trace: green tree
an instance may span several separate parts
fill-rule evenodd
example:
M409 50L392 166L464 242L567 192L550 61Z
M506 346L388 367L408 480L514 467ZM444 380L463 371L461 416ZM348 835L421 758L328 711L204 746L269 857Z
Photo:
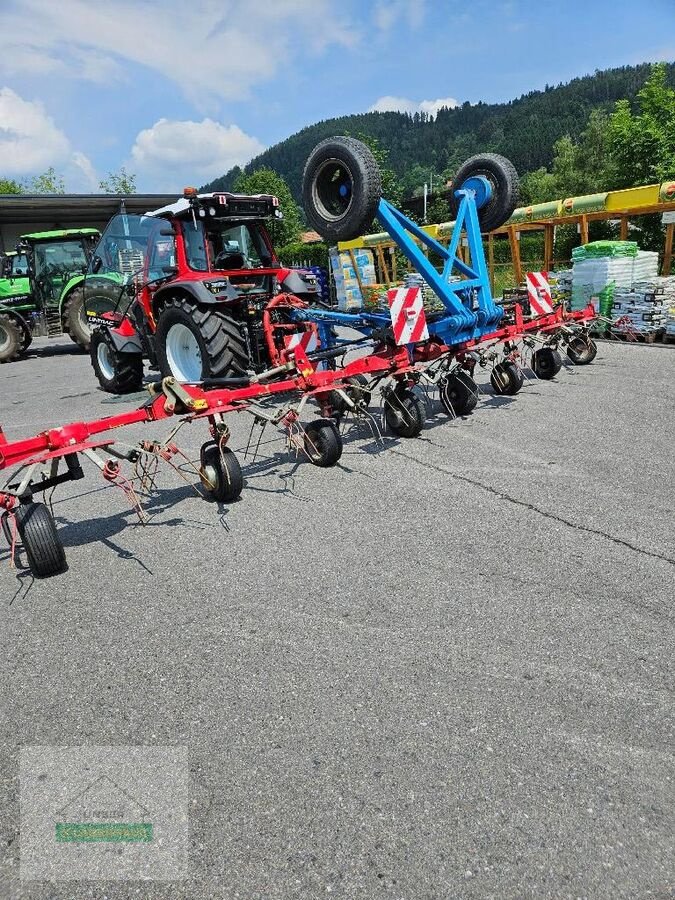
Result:
M30 193L39 194L61 194L65 193L65 186L63 177L57 174L53 167L49 167L46 171L30 180L27 184L27 189Z
M110 172L107 178L103 179L99 182L99 187L101 191L111 194L120 194L127 195L136 193L136 175L126 171L125 167L121 167L118 173Z
M286 245L297 241L301 231L301 220L299 210L284 179L270 168L261 168L249 174L241 173L234 183L234 191L245 194L270 194L278 198L283 215L283 219L274 223L274 239L277 246Z
M0 177L0 194L20 194L24 192L21 184L13 180Z
M619 100L611 117L609 129L609 142L612 160L617 179L617 187L626 187L647 184L673 177L675 173L675 91L667 82L668 70L664 62L653 65L651 75L637 95L638 112L633 113L629 100Z

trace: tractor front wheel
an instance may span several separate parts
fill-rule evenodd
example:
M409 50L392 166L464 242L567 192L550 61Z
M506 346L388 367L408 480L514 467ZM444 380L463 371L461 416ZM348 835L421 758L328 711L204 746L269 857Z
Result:
M86 313L83 287L76 287L71 292L63 304L62 323L64 332L79 346L86 351L90 349L91 332Z
M19 357L23 351L24 347L24 337L23 332L16 320L10 315L6 314L0 314L0 363L9 362Z
M181 383L197 383L206 378L238 377L246 374L249 364L249 357L245 340L239 324L224 311L214 306L199 306L183 297L175 297L168 300L159 314L156 332L156 344L159 367L163 377L172 376Z
M143 379L143 360L140 353L121 353L116 349L113 341L106 327L99 327L92 331L90 349L90 360L99 383L106 392L116 394L126 394L141 390Z

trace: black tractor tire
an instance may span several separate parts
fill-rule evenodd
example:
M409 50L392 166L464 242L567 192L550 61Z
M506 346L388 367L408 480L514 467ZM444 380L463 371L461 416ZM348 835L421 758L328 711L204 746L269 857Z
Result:
M456 218L460 200L454 195L454 191L461 189L463 184L470 178L483 175L492 185L492 196L488 202L477 211L482 232L489 232L503 225L511 216L519 202L519 178L514 165L506 158L498 154L483 154L474 156L464 162L457 172L453 181L453 192L450 202L450 213Z
M64 547L59 537L53 517L44 503L31 503L19 505L15 511L18 534L25 550L31 572L37 578L44 578L59 574L68 570Z
M332 243L353 239L370 230L382 195L381 173L378 164L369 148L362 142L350 137L338 136L329 138L319 143L310 154L303 171L303 205L310 227L317 231L325 241Z
M23 351L24 339L24 333L22 328L13 316L8 314L0 313L0 363L10 362L18 358Z
M524 382L524 377L521 371L517 365L511 361L507 360L496 365L492 371L490 378L491 385L496 394L501 395L513 396L519 392Z
M440 381L439 388L440 400L446 412L453 417L466 415L473 411L477 403L479 394L477 384L469 374L461 370L455 370Z
M33 341L33 335L30 329L27 325L22 326L22 333L21 354L25 353L31 345Z
M244 479L240 464L234 452L227 447L220 448L217 444L212 442L202 445L200 477L203 485L210 497L218 502L231 503L240 497L244 485Z
M388 427L396 434L402 437L409 438L415 437L421 433L426 417L426 412L423 400L410 390L406 388L394 390L387 395L384 402L385 420Z
M588 365L594 360L597 354L597 345L590 337L578 335L571 338L568 344L566 353L569 359L576 365Z
M340 433L334 421L330 419L317 419L304 427L304 449L310 462L317 467L326 468L336 465L342 454L343 447Z
M238 377L246 374L249 367L249 356L245 340L239 325L226 311L211 305L200 306L184 297L179 296L168 299L159 314L155 337L158 365L163 377L173 376L180 380L191 381L180 377L180 372L173 372L167 353L167 337L174 326L183 325L191 332L198 346L201 359L201 373L196 382L208 378Z
M560 370L562 365L562 360L558 352L550 347L541 347L532 354L532 369L538 379L545 380L549 380L555 377Z
M90 346L90 361L100 385L104 391L114 394L124 394L136 392L142 389L143 381L143 356L139 353L120 353L116 348L107 328L100 326L92 331Z
M90 350L91 330L87 321L83 286L78 286L73 289L63 304L62 311L62 323L63 331L79 346L86 351Z

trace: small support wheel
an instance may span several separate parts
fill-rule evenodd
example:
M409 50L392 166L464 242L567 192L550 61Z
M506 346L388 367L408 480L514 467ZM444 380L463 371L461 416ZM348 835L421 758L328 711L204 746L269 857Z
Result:
M547 380L553 379L560 370L562 366L562 360L559 353L550 347L542 347L534 352L532 356L532 369L538 379Z
M367 409L371 401L371 392L369 388L369 382L365 375L359 374L347 378L341 388L347 395L357 408L363 410ZM330 392L329 399L332 410L334 415L341 416L352 410L347 405L339 392L334 390Z
M201 447L201 462L200 477L203 485L210 497L219 502L230 503L238 499L243 489L244 481L240 464L234 452L226 447L222 447L212 442L208 442Z
M453 417L467 415L475 408L479 397L477 384L467 372L457 369L442 379L439 386L441 402L446 412Z
M387 394L384 402L385 420L389 428L396 434L402 437L411 438L419 435L422 430L426 417L424 402L410 389L404 388L392 391Z
M597 346L590 336L584 336L578 335L571 338L567 347L567 357L576 365L586 365L592 362L595 358L597 354Z
M490 378L491 384L496 394L512 396L518 393L522 387L524 382L524 377L522 371L514 362L507 360L496 365L492 371Z
M326 419L318 419L308 424L304 430L304 449L311 463L315 466L325 468L334 466L340 459L343 447L340 433L333 420Z
M33 502L19 505L15 510L18 535L25 549L30 570L36 578L45 578L64 572L68 569L64 547L58 535L54 519L46 505L42 503ZM3 517L3 531L7 524Z

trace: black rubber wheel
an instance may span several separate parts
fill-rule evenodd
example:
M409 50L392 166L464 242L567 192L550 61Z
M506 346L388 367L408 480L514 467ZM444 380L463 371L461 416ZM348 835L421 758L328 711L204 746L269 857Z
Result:
M52 515L43 503L20 504L15 510L18 534L26 552L30 569L34 576L38 578L49 577L66 571L67 567L65 552L57 531Z
M455 370L446 377L442 379L439 385L440 399L443 406L447 413L452 416L462 416L470 413L476 406L478 399L478 388L475 382L468 373L461 370Z
M0 314L0 363L9 362L19 357L22 352L24 341L24 337L23 330L13 317L8 314Z
M368 387L369 382L365 375L360 374L346 378L342 389L358 409L367 409L371 401L371 392ZM338 392L334 390L329 393L329 401L334 415L343 415L347 412L353 411L345 402Z
M308 424L304 429L304 448L310 462L317 467L333 467L341 457L343 447L341 436L334 422L327 419L318 419Z
M424 402L411 390L404 388L390 392L386 397L384 402L385 420L389 428L396 434L402 437L410 438L419 435L422 430L426 417Z
M22 326L22 333L21 354L25 353L32 343L33 341L33 335L31 331L27 326Z
M597 345L590 337L577 335L571 338L567 347L567 357L576 365L586 365L592 362L595 358L597 354Z
M62 326L65 333L79 346L86 351L90 350L91 332L86 313L83 286L78 286L73 289L63 304L62 311Z
M550 380L560 371L562 364L562 360L558 352L549 347L543 347L532 353L532 369L538 378L544 380Z
M117 351L107 328L103 327L98 327L92 332L90 348L90 361L100 385L106 392L116 394L124 394L138 391L142 388L143 378L143 356L139 353L121 353Z
M510 217L518 204L519 196L519 180L517 172L510 160L498 154L483 154L471 157L461 165L453 180L453 192L450 202L451 214L456 217L459 207L459 199L454 196L454 191L461 189L463 184L472 177L482 176L488 180L492 187L492 196L488 202L477 211L482 232L489 232L504 224Z
M160 312L156 332L156 344L158 364L163 377L172 375L179 381L190 383L198 382L205 378L229 377L245 375L249 366L249 357L244 337L238 323L224 311L213 306L199 306L184 297L169 298Z
M330 137L318 144L310 154L303 172L303 205L310 227L317 231L324 240L332 243L356 238L370 229L382 194L381 174L378 164L369 148L363 143L352 137Z
M496 394L512 396L518 393L524 382L524 377L521 371L517 365L511 361L506 361L496 365L493 369L490 378L491 384Z
M241 494L244 484L244 479L240 464L234 452L226 447L220 448L216 443L207 443L201 447L201 463L200 478L210 497L219 502L229 503L238 499Z

